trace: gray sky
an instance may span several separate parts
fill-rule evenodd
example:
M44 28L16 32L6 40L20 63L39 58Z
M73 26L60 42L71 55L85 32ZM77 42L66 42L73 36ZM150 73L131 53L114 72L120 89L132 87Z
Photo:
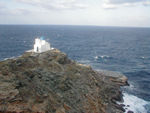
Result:
M109 26L124 26L145 27L150 27L150 0L0 0L0 24L47 24L68 25L90 25Z

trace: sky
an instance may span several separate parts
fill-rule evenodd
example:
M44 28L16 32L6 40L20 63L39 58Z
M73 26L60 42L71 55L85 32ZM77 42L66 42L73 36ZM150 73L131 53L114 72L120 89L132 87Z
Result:
M150 27L150 0L0 0L0 24L33 24L60 25L87 25L106 26L118 26L139 27Z

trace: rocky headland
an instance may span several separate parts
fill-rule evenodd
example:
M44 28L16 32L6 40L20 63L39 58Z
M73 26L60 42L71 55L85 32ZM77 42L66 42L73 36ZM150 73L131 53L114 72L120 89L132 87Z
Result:
M106 71L102 71L98 72L94 70L89 66L81 64L69 59L65 53L63 53L56 49L49 51L37 54L38 53L27 52L18 58L5 60L0 62L0 113L123 113L124 111L121 105L116 104L117 101L122 101L122 94L120 89L120 85L121 86L127 85L127 78L123 75L110 72Z

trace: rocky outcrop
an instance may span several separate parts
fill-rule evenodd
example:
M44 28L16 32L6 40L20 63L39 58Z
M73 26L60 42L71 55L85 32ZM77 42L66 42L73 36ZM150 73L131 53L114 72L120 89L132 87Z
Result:
M19 57L15 59L10 59L0 62L0 112L3 113L123 113L124 110L120 106L116 104L116 101L122 101L122 95L120 89L120 85L126 85L128 79L124 76L107 76L107 73L99 72L95 71L89 66L83 65L69 59L68 59L67 55L63 53L56 49L42 53L38 54L30 52L28 52Z
M127 81L128 80L126 76L125 76L121 73L120 72L116 72L104 70L98 70L99 74L104 76L104 77L107 82L108 78L110 81L115 83L116 84L121 85L119 86L129 85Z

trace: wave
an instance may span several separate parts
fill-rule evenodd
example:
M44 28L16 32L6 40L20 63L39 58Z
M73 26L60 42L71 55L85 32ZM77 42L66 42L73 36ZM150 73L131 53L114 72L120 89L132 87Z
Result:
M19 56L14 56L6 58L0 59L0 61L10 60L11 59L15 59L22 56L23 55L17 55Z
M100 59L107 59L112 58L110 56L106 55L102 55L100 56L96 56L93 58L97 60Z
M150 59L150 57L142 56L140 57L139 58L139 59L148 60Z
M3 59L4 61L10 59L14 59L16 57L12 56L14 57L5 58Z
M119 104L124 104L125 105L124 108L126 111L125 113L127 113L129 111L133 111L135 113L150 113L150 102L144 100L133 95L127 93L123 93L123 98L124 102Z

